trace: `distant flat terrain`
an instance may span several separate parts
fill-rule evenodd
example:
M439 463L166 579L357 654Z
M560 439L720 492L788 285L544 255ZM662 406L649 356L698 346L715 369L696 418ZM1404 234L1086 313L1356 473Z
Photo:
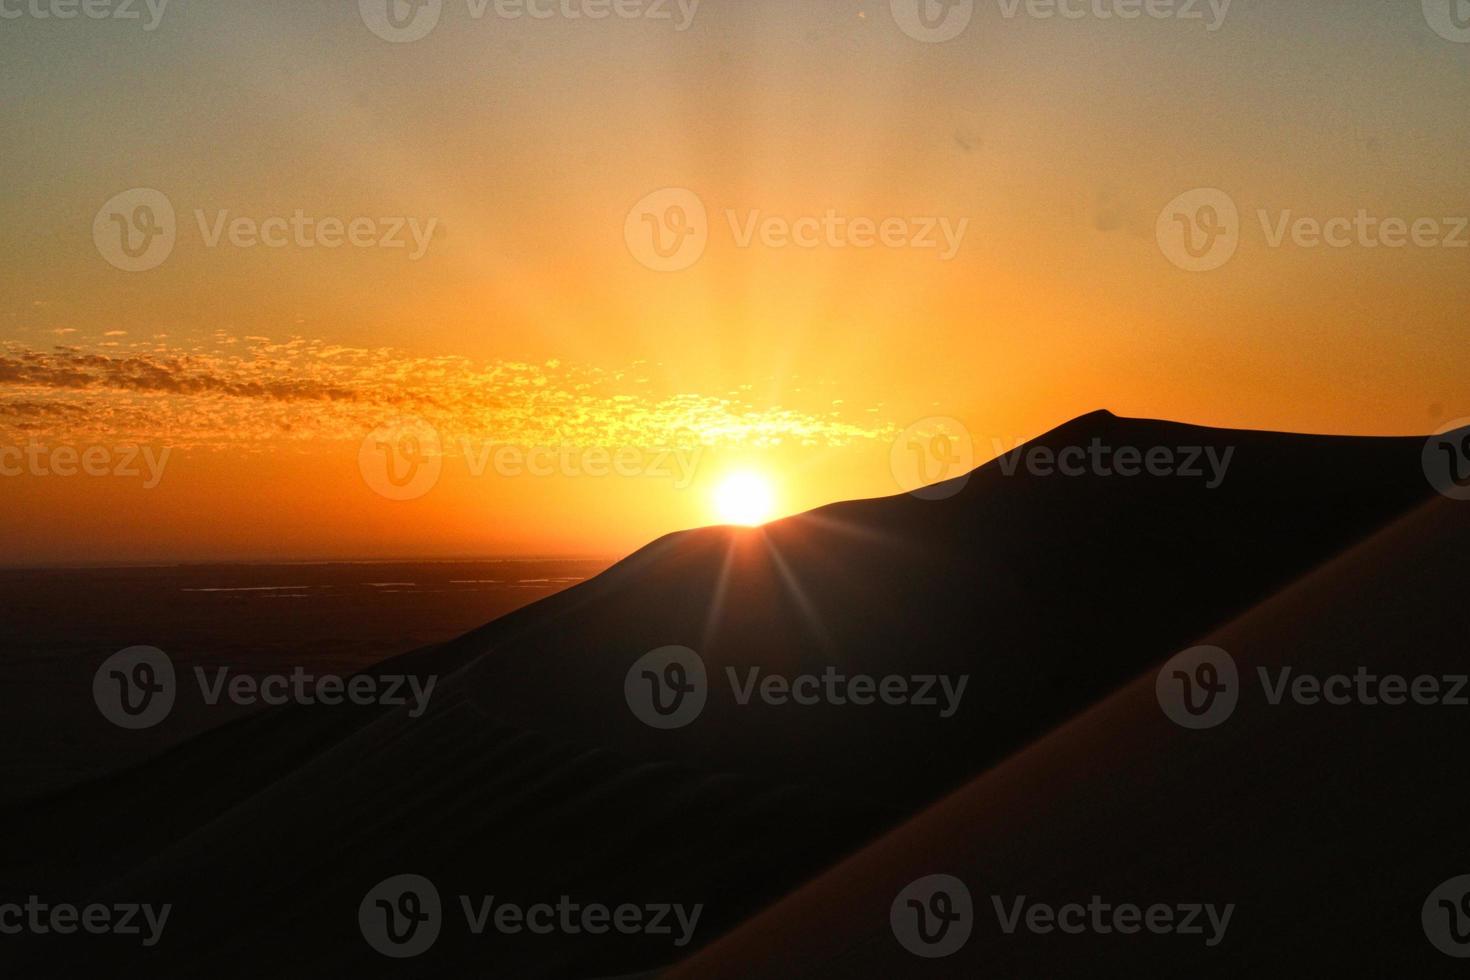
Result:
M8 747L0 761L0 805L63 787L136 761L249 710L222 705L205 712L183 698L194 688L183 684L180 704L163 725L125 737L99 715L91 696L92 674L104 658L125 647L144 644L165 650L182 672L196 666L224 666L254 674L304 667L319 672L353 673L388 657L441 642L600 573L611 561L599 559L514 558L501 560L368 563L182 565L0 570L0 737Z

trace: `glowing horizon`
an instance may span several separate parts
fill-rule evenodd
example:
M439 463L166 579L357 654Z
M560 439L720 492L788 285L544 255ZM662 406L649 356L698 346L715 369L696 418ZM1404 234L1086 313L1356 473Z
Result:
M1095 408L1216 426L1368 434L1426 434L1470 413L1470 382L1460 369L1470 285L1453 222L1469 211L1470 135L1454 123L1470 93L1469 51L1415 4L1346 10L1226 8L1219 21L1040 16L981 3L955 37L940 41L878 0L811 5L709 1L670 8L674 17L502 17L446 2L437 21L377 22L357 6L166 8L155 24L25 17L3 21L7 192L0 201L7 274L0 283L0 446L84 451L134 445L170 454L161 479L41 474L0 475L0 529L13 562L625 553L669 531L715 522L717 481L736 469L766 474L780 492L775 515L911 489L894 446L949 419L967 429L971 464ZM1358 215L1407 228L1405 245L1369 244ZM1179 216L1206 250L1168 238Z

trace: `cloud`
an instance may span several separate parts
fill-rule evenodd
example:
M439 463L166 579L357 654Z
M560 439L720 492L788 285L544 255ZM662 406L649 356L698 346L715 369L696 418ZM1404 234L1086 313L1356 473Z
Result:
M644 364L604 369L552 359L540 364L503 360L477 363L463 357L426 357L395 350L356 348L297 338L283 342L220 334L210 343L187 347L170 345L164 337L104 347L57 346L44 351L13 342L0 345L0 429L13 437L164 444L180 448L267 450L284 444L359 440L375 427L407 416L431 422L447 440L467 439L528 446L761 447L782 444L823 447L891 437L891 427L875 423L870 410L851 422L832 410L818 416L778 405L755 405L744 390L720 398L696 393L655 394Z

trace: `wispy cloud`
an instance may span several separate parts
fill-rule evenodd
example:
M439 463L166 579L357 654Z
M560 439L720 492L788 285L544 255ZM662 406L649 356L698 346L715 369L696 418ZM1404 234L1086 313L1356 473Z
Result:
M13 438L136 441L190 448L264 450L289 444L305 450L311 442L359 440L371 429L401 417L421 418L436 426L447 439L473 439L525 445L594 446L705 446L749 448L781 444L831 446L891 436L891 427L877 422L870 408L849 420L836 410L819 415L750 400L746 392L723 398L694 393L651 394L648 365L640 363L610 370L553 359L539 364L511 361L476 362L460 357L423 357L392 349L356 348L297 338L283 342L220 333L208 344L177 348L160 335L151 341L59 346L43 350L12 342L0 347L0 428Z

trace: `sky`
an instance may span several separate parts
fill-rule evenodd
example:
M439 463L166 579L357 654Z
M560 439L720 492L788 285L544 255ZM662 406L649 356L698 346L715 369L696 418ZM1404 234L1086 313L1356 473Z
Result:
M1346 4L1097 0L957 2L922 0L441 0L270 4L92 1L86 17L63 0L0 0L0 563L623 554L666 532L730 518L721 496L735 473L769 493L771 515L908 490L1094 409L1222 426L1368 434L1426 434L1469 414L1470 208L1470 11L1443 0ZM929 470L906 454L916 435L959 448Z

